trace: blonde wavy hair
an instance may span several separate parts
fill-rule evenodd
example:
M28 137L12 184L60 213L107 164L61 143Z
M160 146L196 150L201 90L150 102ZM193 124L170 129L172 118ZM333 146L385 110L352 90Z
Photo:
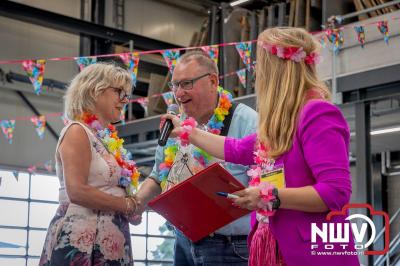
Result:
M130 96L132 89L132 79L130 73L124 69L111 63L95 63L97 64L92 64L86 67L77 75L73 79L67 89L64 99L64 109L65 115L68 119L73 120L86 111L89 112L93 111L97 97L107 89L111 87L123 89Z
M267 29L260 34L258 38L256 73L256 79L255 86L257 101L257 111L259 112L258 133L259 141L270 148L268 156L275 159L287 151L292 147L294 134L296 129L298 115L301 108L305 103L305 98L306 94L310 89L317 90L325 100L330 100L330 93L326 85L318 79L315 65L306 64L304 60L297 62L290 60L285 60L269 53L259 45L265 43L282 47L302 47L307 55L320 49L319 43L315 41L310 33L300 28L284 27Z

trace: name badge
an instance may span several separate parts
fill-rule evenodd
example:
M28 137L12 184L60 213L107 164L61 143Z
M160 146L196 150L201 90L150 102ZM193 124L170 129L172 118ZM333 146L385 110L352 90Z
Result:
M285 181L284 168L278 168L280 169L275 169L275 170L264 173L261 176L261 182L267 182L272 184L278 189L286 187Z

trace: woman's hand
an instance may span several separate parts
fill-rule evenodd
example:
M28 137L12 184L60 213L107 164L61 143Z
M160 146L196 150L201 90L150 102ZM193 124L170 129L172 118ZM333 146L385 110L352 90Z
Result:
M178 116L170 114L166 114L161 117L160 126L160 130L161 130L166 120L169 119L173 122L174 127L170 135L171 138L176 138L179 134L181 131L181 122Z
M136 214L132 214L134 215L129 215L131 216L127 217L130 224L135 225L135 226L140 224L142 220L142 215L140 214L141 215Z
M257 187L250 187L243 190L232 193L240 197L238 198L233 200L234 205L238 206L238 207L251 210L255 210L259 208L258 205L261 199L260 193L260 189Z

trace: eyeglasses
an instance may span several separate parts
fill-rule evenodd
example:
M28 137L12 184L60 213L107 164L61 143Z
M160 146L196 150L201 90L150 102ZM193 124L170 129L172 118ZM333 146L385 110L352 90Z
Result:
M193 89L193 87L194 83L200 79L205 77L211 75L211 73L207 73L205 74L200 76L192 79L191 80L187 80L175 81L168 82L168 85L172 91L176 91L180 88L179 87L183 90L189 90Z
M121 89L122 88L110 87L117 93L118 93L120 101L124 101L125 99L129 100L131 99L131 95L128 95L125 90Z

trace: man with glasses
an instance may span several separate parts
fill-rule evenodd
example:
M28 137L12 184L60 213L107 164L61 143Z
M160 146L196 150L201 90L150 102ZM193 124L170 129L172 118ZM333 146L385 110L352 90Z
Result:
M195 118L201 128L212 132L216 110L220 107L221 94L223 88L218 88L219 80L218 68L214 61L204 53L200 51L192 51L184 54L178 61L173 73L172 80L169 85L175 96L178 103L186 115ZM194 243L184 236L179 230L175 229L176 236L174 265L246 265L248 256L247 237L249 230L249 216L245 216L219 229L208 237ZM255 111L246 105L233 103L224 119L220 134L240 138L256 132L257 122L257 115ZM184 148L178 146L174 163L168 174L167 189L186 179L205 167L194 154L195 148L192 144ZM137 194L138 201L145 204L161 192L159 165L164 162L164 147L159 146L156 151L154 168L149 177L145 180ZM224 167L247 187L249 178L246 174L248 167L226 163ZM213 158L207 162L207 167L218 160Z

